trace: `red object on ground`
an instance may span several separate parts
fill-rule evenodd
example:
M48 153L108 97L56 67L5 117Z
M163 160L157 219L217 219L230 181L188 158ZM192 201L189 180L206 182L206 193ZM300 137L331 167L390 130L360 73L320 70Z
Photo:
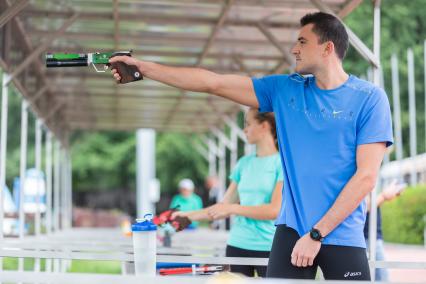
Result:
M200 267L194 267L174 268L164 268L159 270L160 275L169 275L184 274L202 272L212 272L219 271L223 270L223 266L202 266Z

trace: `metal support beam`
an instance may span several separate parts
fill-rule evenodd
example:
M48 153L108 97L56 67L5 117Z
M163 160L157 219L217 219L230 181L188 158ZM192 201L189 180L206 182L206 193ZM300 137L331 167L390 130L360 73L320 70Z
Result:
M191 143L194 147L199 153L199 154L203 156L206 161L209 161L209 151L202 146L199 142L191 141Z
M7 144L8 108L8 101L9 91L8 86L6 82L9 76L4 71L2 81L2 88L1 99L2 97L1 106L1 119L0 126L1 124L0 135L0 228L3 228L4 208L4 189L6 177L6 164ZM3 239L3 230L0 230L0 240ZM2 266L0 266L0 270L2 270ZM1 259L0 264L2 264Z
M66 149L63 144L60 150L60 172L61 170L60 179L60 205L61 203L60 210L60 219L62 231L63 230L67 229L67 212L66 208L67 204L66 179ZM62 266L63 270L64 266Z
M71 228L72 226L72 222L73 218L72 213L72 172L71 153L69 149L68 148L67 155L67 178L68 198L68 228Z
M414 55L412 49L408 49L407 52L408 77L408 86L409 108L409 126L410 148L410 157L413 157L417 155L417 135L416 112L415 89L415 78ZM410 177L410 184L414 186L417 184L417 173L414 171L412 171Z
M56 103L47 114L43 117L41 118L43 119L45 123L51 119L56 113L66 105L66 103L62 102L58 102L60 103Z
M42 88L37 91L37 93L32 96L28 99L28 103L31 105L36 103L49 88L49 86L48 85L44 85Z
M170 123L171 122L174 115L178 112L179 108L182 103L182 102L186 96L186 92L182 91L180 91L181 94L175 103L172 109L168 114L164 121L164 127L167 127Z
M218 176L219 180L219 188L217 198L216 200L223 200L224 194L225 196L226 186L227 177L226 170L226 157L225 144L223 139L219 139L219 150L222 154L219 158ZM218 220L219 227L222 231L226 229L226 221L227 220L223 219L222 220Z
M218 21L215 26L214 26L205 46L204 47L202 52L200 56L197 61L196 66L200 66L203 60L207 54L218 33L220 29L223 25L225 21L229 11L234 1L235 0L227 0L222 10Z
M219 148L217 146L214 140L205 135L201 135L200 137L203 142L208 146L209 150L214 156L219 157L224 153L221 153Z
M370 195L369 228L368 236L369 238L369 251L370 267L371 279L375 282L376 254L377 228L377 189L379 186L379 178L376 185L373 189ZM373 36L373 43L374 57L378 59L378 64L373 64L373 82L376 86L380 86L380 67L381 69L380 60L380 0L374 0L374 14L373 22L374 20L373 29L374 29Z
M18 0L11 6L4 11L0 16L0 28L1 28L8 22L18 14L29 4L29 0Z
M397 54L392 54L391 60L392 82L392 86L393 108L393 117L394 127L395 139L396 159L400 161L403 157L403 149L401 119L400 91L398 62Z
M28 55L24 61L15 69L14 69L6 83L8 83L14 78L18 75L43 52L44 52L49 45L66 31L75 21L78 17L78 13L76 13L64 23L58 31L51 34L44 39L43 38L43 43L40 45Z
M42 123L41 121L38 117L35 122L35 169L39 172L41 172L41 164L42 142ZM40 208L41 196L41 187L40 189L37 183L36 196L36 203L35 224L35 236L39 236L41 232Z
M380 62L379 58L375 56L371 50L362 42L351 29L344 24L348 34L350 43L357 51L360 55L376 68L380 68ZM335 14L331 8L330 8L320 0L310 0L314 6L315 6L321 11L335 15Z
M24 239L25 222L24 205L25 191L26 175L27 159L28 127L28 103L24 100L22 100L21 107L21 121L20 156L20 177L19 200L19 218L19 223L18 234L21 241ZM18 264L18 270L23 272L24 268L24 259L20 257Z
M337 14L337 16L341 19L342 19L348 15L360 5L363 1L364 0L348 0L346 4L344 6Z
M137 218L143 218L144 214L149 213L155 214L155 206L151 200L150 189L150 183L155 177L155 138L156 134L153 129L139 129L136 133L137 145L136 150L137 170L136 185L137 191L136 195L137 203Z
M40 119L36 119L35 124L35 169L37 170L37 174L41 173L41 166L42 144L42 124ZM37 182L36 189L36 200L35 198L36 208L34 221L35 233L35 237L39 237L41 233L41 191L40 184L41 183ZM34 265L34 271L40 272L40 259L36 257Z
M273 73L281 72L288 66L293 66L294 60L294 59L290 52L284 48L277 38L273 35L265 25L264 23L260 22L259 22L257 26L258 28L264 35L281 53L283 57L283 61L274 69Z
M207 141L209 156L209 176L216 176L217 174L217 151L213 150L216 148L215 141L214 143L213 139L208 139Z
M226 136L224 132L220 130L216 127L211 127L210 129L213 134L221 141L222 141L225 146L230 150L231 150L235 149L235 145L233 145L232 141L227 137Z
M1 119L0 126L1 124L0 135L0 228L4 228L3 227L4 221L4 191L6 176L6 164L7 142L7 131L8 109L8 99L9 93L8 86L6 83L8 76L4 71L2 81L2 88L1 99L2 97L1 106ZM3 229L0 229L0 242L4 239L4 234ZM0 271L4 270L3 269L3 260L4 259L0 258Z
M232 57L232 58L236 64L237 64L241 71L245 73L251 77L254 76L253 72L250 71L243 61L243 58L240 56L236 55Z
M231 153L229 163L229 168L231 172L237 164L238 156L238 136L237 131L235 128L231 128L231 132L230 136L231 138L231 142L233 146L233 148L231 151Z
M54 146L54 189L53 187L54 192L53 213L53 224L54 230L55 232L59 232L60 228L60 197L59 199L60 193L60 144L56 139Z
M228 116L223 116L223 119L228 126L235 131L239 138L245 142L247 141L247 139L245 135L243 130L239 127L235 121Z
M45 168L46 176L46 232L49 236L50 235L52 231L52 203L53 205L52 198L52 176L53 178L52 171L52 135L51 131L47 130L46 135L46 165L45 163L46 170Z
M425 135L424 139L425 145L425 150L424 150L426 153L426 39L424 42L424 51L423 49L424 55L424 122L425 130L424 128ZM426 176L424 181L425 183L426 181ZM426 245L426 242L425 243Z

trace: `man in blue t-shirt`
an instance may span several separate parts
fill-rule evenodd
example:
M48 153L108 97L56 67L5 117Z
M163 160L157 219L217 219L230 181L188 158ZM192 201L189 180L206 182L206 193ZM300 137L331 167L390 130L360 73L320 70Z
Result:
M342 62L348 47L348 35L342 23L335 17L329 14L319 12L302 17L298 39L292 51L296 59L296 74L267 76L259 79L236 75L222 75L198 68L176 68L126 57L113 57L110 62L121 62L136 66L145 77L187 90L214 94L251 107L257 107L262 111L274 111L276 116L278 140L284 176L283 203L277 222L277 228L269 260L267 277L314 279L318 265L327 279L356 280L369 280L370 276L363 233L366 211L364 198L373 189L386 148L392 144L392 132L389 102L383 90L365 81L348 74L343 70ZM115 80L121 80L120 74L112 70Z

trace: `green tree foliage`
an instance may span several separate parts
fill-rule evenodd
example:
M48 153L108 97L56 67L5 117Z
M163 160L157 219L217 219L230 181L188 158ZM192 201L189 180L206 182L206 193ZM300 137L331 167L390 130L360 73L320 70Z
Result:
M417 126L417 153L426 152L426 148L424 118L425 111L424 106L424 57L423 48L426 37L426 25L425 0L400 1L398 0L384 0L381 6L381 61L383 70L384 84L385 89L392 105L391 65L390 60L392 53L397 54L399 63L400 97L402 116L403 139L404 147L404 157L409 156L409 129L408 106L408 87L407 48L413 48L415 67ZM371 1L365 1L358 8L345 19L345 22L363 41L372 51L373 43L373 6ZM355 50L351 47L345 60L344 65L346 70L355 75L365 77L369 66L367 62L360 57Z
M134 188L135 182L135 134L124 132L105 132L85 133L79 133L74 136L74 141L72 149L73 165L73 179L74 187L81 191L90 191L94 190L99 191L119 188L126 189Z
M157 141L156 161L157 175L160 180L163 193L164 192L177 192L177 185L180 179L187 178L192 179L197 187L203 184L203 181L207 173L207 164L203 157L196 151L191 143L191 139L188 135L173 133L165 133L159 135Z
M423 234L426 224L424 218L426 215L426 185L411 188L407 188L400 197L388 203L386 203L382 206L383 230L383 234L385 241L412 244L423 244L424 239L424 234Z
M119 188L130 190L135 188L136 171L136 143L135 134L126 132L99 132L97 133L79 133L74 136L74 141L72 150L73 162L73 177L74 187L80 191L90 191L94 190L99 191ZM177 184L181 178L192 178L197 185L201 185L206 174L206 163L203 158L193 148L190 142L190 137L182 134L170 133L156 135L156 166L157 176L160 180L162 192L175 192Z

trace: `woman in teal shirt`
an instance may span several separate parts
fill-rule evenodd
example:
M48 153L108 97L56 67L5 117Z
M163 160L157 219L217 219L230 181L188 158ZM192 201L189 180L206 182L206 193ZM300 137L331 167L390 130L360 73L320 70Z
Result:
M195 221L206 219L213 220L226 218L231 215L235 215L227 243L226 256L231 257L255 257L268 258L275 230L274 220L277 216L281 206L282 196L283 174L280 159L276 145L276 138L275 119L273 113L260 113L252 107L246 115L244 132L249 143L256 145L256 154L243 156L238 162L230 176L231 182L222 201L214 205L198 211L182 212L176 212L174 216L186 216ZM243 274L247 276L254 276L256 271L260 277L266 276L266 266L231 265L231 271Z

